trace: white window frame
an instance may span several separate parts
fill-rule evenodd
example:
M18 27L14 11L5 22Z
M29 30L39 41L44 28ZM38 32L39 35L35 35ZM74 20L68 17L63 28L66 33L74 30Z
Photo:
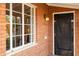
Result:
M13 12L12 7L12 3L10 3L10 49L6 51L6 55L10 55L12 54L12 51L14 54L14 51L19 50L19 51L23 49L28 48L34 45L36 45L36 16L35 18L36 14L36 6L33 5L28 3L24 4L22 2L22 45L14 48L11 46L13 46L12 43L12 39L13 41L12 36L13 38L12 31L12 23L13 25L12 20L12 10ZM30 7L31 9L31 16L30 14L31 18L30 21L31 19L31 41L31 42L27 44L24 44L24 5L26 5ZM33 16L32 14L32 7L34 10L34 14ZM32 24L32 15L33 17L33 20L34 24ZM32 36L33 35L34 37L32 40ZM34 31L33 33L32 31L33 29ZM16 12L16 11L15 10L15 12ZM17 13L18 13L18 12L17 11ZM26 13L26 15L27 15L27 14ZM33 26L33 27L32 28L32 26ZM32 41L33 40L33 43ZM11 52L11 53L10 53L10 52ZM8 53L9 53L9 54L8 54Z

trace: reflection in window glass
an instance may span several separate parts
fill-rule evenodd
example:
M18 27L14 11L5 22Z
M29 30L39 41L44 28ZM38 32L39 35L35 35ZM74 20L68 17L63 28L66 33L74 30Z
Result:
M8 3L6 3L6 9L10 9L10 4Z
M13 19L12 17L13 23L22 24L22 14L17 13L13 12Z
M25 14L24 19L24 24L30 24L30 16L26 16Z
M13 46L14 48L22 45L22 36L15 36L17 37L13 37Z
M34 11L34 8L32 8L32 15L34 15L34 12L33 12ZM33 16L32 17L33 17Z
M16 24L13 24L13 27L12 32L14 33L12 33L14 37L16 34Z
M6 27L7 37L11 36L10 35L10 24L6 24Z
M24 28L24 34L30 34L30 25L25 25Z
M7 38L6 41L6 50L9 50L10 48L10 38Z
M6 24L6 38L7 36L6 41L6 50L9 50L10 48L10 24Z
M22 35L22 25L14 24L13 25L13 30L12 28L13 34L14 36L18 35Z
M31 11L30 13L31 8L29 6L25 5L24 6L24 13L30 15Z
M24 44L30 43L30 35L25 35L24 38Z
M16 25L16 35L22 35L22 25Z
M29 18L32 18L28 15L31 15L31 11L30 13L31 9L29 6L25 5L24 6L24 35L25 33L24 38L24 44L30 43L31 41L30 42L31 37L30 33L31 35L31 19Z
M13 38L13 46L14 48L22 45L22 35L21 37L22 33L22 4L18 3L13 3L12 6L13 10L12 15L13 16L12 19L13 25L12 23L13 26L12 31L14 32L12 32L14 37Z
M8 2L6 5L6 10L7 8L6 13L6 50L9 50L10 48L10 9L9 11L10 7L10 4Z
M6 22L9 23L10 23L10 12L6 10Z
M15 11L23 13L22 12L22 4L20 3L13 3L12 5L12 9Z
M10 16L6 15L6 19L7 23L10 23Z
M13 49L19 47L19 46L23 46L28 43L32 43L30 42L34 40L31 39L33 39L32 34L33 32L31 31L35 31L31 28L34 28L34 22L32 21L34 18L34 9L29 5L30 6L20 3L11 3L13 4L6 3L6 30L7 34L6 39L6 50L10 50L11 47ZM21 9L24 8L23 10ZM9 30L12 29L11 31Z

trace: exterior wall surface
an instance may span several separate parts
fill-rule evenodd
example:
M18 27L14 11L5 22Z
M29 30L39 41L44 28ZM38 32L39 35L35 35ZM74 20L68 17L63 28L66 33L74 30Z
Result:
M5 13L5 4L0 4L0 55L5 55L6 49L5 50L6 46L6 26Z
M52 24L53 18L52 13L56 12L71 11L76 11L75 17L76 15L75 30L76 30L75 33L76 31L75 36L76 34L75 38L76 36L75 41L75 55L79 55L79 19L78 14L79 16L79 10L72 9L66 8L55 7L47 6L46 4L42 3L35 3L33 4L37 6L36 11L36 39L37 45L32 47L19 52L15 54L12 54L16 56L16 55L19 56L43 56L50 55L52 53L53 49L53 35L51 34L53 34L52 30L53 32L53 28ZM0 4L0 55L5 55L6 53L6 25L5 10L5 4ZM44 14L47 14L49 17L49 21L45 21L44 16ZM47 39L44 39L45 36L47 36Z
M75 55L78 56L79 56L79 11L76 11L75 19L76 17L75 24Z

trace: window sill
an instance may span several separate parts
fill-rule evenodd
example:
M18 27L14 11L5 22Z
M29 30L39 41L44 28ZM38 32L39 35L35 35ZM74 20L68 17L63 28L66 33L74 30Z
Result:
M19 47L15 49L11 50L13 51L6 52L6 56L10 56L19 52L32 47L38 44L36 43L29 43L29 44L22 46L24 47Z

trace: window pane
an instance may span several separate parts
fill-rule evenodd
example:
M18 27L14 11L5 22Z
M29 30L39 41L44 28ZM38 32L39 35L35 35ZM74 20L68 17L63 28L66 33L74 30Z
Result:
M24 44L30 43L30 35L25 35L24 38Z
M26 16L25 14L24 19L24 24L30 24L30 16Z
M9 8L10 10L10 4L8 3L6 3L6 9L9 9L7 10L6 11L6 50L10 50L10 13Z
M22 12L22 4L20 3L13 3L12 5L12 9L15 11L23 13Z
M24 25L24 34L30 34L30 29L31 31L30 26L30 25Z
M22 35L22 4L20 3L13 3L12 6L12 10L13 10L12 14L13 18L12 16L13 27L12 31L14 32L12 32L14 36L13 39L13 46L14 48L22 45L22 36L19 35ZM20 36L17 36L18 35Z
M12 40L13 44L13 48L16 47L16 37L13 37L13 42Z
M32 8L32 18L34 15L34 8Z
M13 33L14 36L18 35L22 35L22 25L19 25L13 24L13 31L12 29Z
M9 23L10 23L10 12L8 11L6 11L6 22Z
M6 9L10 9L10 4L8 3L6 3Z
M28 7L30 6L24 5L24 13L30 15L30 9L32 8Z
M13 12L13 20L12 18L13 22L14 23L22 24L22 14L17 13Z
M10 35L10 24L6 24L6 27L7 37L11 36Z
M6 41L6 50L9 50L10 48L10 38L7 38Z
M13 37L13 48L17 47L22 45L22 36L15 36L17 37Z
M22 25L16 25L16 35L22 35Z
M13 28L12 31L14 37L16 34L16 24L13 24Z

